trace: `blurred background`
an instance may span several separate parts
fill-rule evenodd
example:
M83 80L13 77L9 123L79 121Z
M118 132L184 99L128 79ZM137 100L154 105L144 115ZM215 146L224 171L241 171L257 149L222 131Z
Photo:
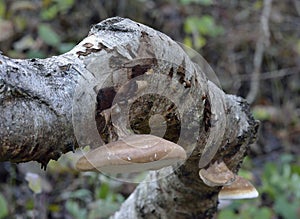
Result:
M168 35L176 41L181 42L199 52L212 67L220 81L222 89L229 94L235 94L249 99L254 116L261 121L258 141L253 145L239 173L253 182L260 194L259 198L252 200L243 200L226 203L215 217L219 219L235 218L244 219L252 218L273 219L300 219L300 73L300 1L296 0L255 0L251 1L241 0L156 0L106 0L88 0L84 1L74 0L0 0L0 49L4 55L14 58L43 58L61 54L71 49L87 35L91 25L113 16L127 17L152 27ZM79 153L68 153L60 158L58 162L50 162L46 171L42 171L37 163L32 162L23 164L0 163L0 218L84 218L95 219L106 218L115 211L134 189L136 184L118 182L96 173L80 173L74 170L74 160L78 159Z

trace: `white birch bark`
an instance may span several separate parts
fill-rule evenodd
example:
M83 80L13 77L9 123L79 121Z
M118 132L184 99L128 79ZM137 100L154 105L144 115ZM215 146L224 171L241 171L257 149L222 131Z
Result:
M181 145L186 150L189 157L184 164L177 169L170 167L148 174L149 183L141 183L112 218L212 218L217 208L217 194L221 187L209 188L199 178L198 171L212 162L223 160L233 172L237 172L250 144L254 141L258 125L249 112L248 104L241 98L226 94L207 79L201 67L195 65L180 46L165 35L146 26L124 18L111 18L93 26L88 36L68 53L46 59L16 60L0 55L0 141L0 161L23 162L37 159L45 167L50 159L58 159L60 155L76 147L88 144L92 147L97 147L106 142L113 141L132 132L142 133L149 129L148 120L143 118L159 113L166 117L170 116L169 121L170 131L166 130L165 136ZM181 125L181 131L176 130L177 125ZM159 97L149 102L148 98ZM147 108L150 102L154 107ZM127 104L121 105L125 98ZM134 103L134 109L128 107ZM141 99L134 98L138 94Z

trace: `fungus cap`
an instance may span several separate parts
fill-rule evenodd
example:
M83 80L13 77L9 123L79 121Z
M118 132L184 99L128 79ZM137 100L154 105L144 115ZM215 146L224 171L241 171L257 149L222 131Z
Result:
M81 171L99 171L112 174L117 173L123 173L140 172L148 170L156 170L167 166L174 165L185 160L187 158L185 150L180 146L174 143L159 137L152 135L131 135L116 141L99 147L90 151L79 159L76 164L76 168Z
M224 162L219 162L221 163L216 162L215 163L211 165L206 169L202 169L199 171L199 175L203 182L207 185L211 187L218 186L222 186L231 184L235 179L235 177L236 175L230 171Z

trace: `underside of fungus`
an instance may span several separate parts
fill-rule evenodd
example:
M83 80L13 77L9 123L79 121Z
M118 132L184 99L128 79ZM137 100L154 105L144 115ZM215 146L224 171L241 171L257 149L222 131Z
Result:
M258 193L254 186L247 180L242 177L237 175L230 171L224 162L216 162L211 165L206 169L202 169L199 171L199 175L203 182L207 185L211 187L218 186L223 186L218 196L219 199L243 199L256 198L258 195Z
M249 181L244 178L240 176L236 176L236 180L231 184L223 187L219 193L218 196L219 199L249 199L258 197L259 194L258 193L255 187Z

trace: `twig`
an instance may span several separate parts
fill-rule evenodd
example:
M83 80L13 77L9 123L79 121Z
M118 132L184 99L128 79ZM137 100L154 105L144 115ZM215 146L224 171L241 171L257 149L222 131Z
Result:
M294 5L296 10L298 14L299 16L300 14L300 2L297 0L293 0Z
M269 28L269 19L271 10L271 6L272 0L264 0L264 4L262 14L260 19L260 23L261 33L257 42L254 56L253 65L254 63L254 68L251 79L250 90L247 96L247 100L249 103L253 103L257 95L259 88L260 85L259 80L262 62L263 59L264 49L269 46L269 39L270 35Z
M291 68L287 68L271 71L262 73L259 75L258 80L263 80L274 79L278 78L292 75L298 73L299 69L298 67L289 67ZM248 81L251 79L252 75L246 74L240 74L233 77L234 82L235 81L237 80L244 81Z

